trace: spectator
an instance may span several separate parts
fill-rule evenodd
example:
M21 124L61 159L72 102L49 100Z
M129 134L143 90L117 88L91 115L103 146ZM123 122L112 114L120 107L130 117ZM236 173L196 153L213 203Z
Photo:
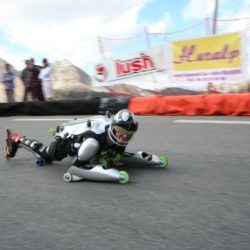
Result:
M35 97L31 83L32 75L32 70L31 72L32 65L30 61L31 60L25 60L26 67L22 70L21 74L21 78L23 82L24 86L24 95L23 100L24 102L27 101L28 96L30 93L32 100L33 100L37 99Z
M207 85L207 93L210 94L218 94L218 92L215 85L211 82L210 81Z
M31 68L32 74L31 82L33 91L33 93L36 99L40 101L45 101L42 89L42 85L41 81L38 77L40 72L41 67L37 65L35 65L35 62L33 58L30 59L31 64Z
M48 61L45 57L42 62L43 62L43 68L40 70L39 79L41 79L42 83L42 87L43 93L44 96L46 101L50 101L53 100L53 91L51 77L52 68L48 62Z
M3 79L2 79L4 86L5 84L5 89L6 95L8 102L15 102L14 95L14 74L10 68L10 66L7 62L4 66L5 66L5 72L3 74Z

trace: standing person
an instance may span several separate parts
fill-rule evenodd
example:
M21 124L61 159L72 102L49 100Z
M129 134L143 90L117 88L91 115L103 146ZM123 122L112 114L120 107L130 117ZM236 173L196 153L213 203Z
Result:
M35 100L35 95L34 97L33 89L31 84L32 74L32 69L31 71L32 66L31 62L29 60L25 60L26 67L22 70L21 74L21 78L23 82L24 86L24 95L23 100L24 102L27 101L28 95L31 95L32 100Z
M14 95L14 73L11 71L10 66L7 62L5 65L5 72L3 74L3 80L2 78L3 83L5 86L5 90L8 102L15 102Z
M42 62L43 62L43 68L40 70L39 79L41 79L42 83L42 87L43 93L44 96L46 101L50 101L53 100L53 95L54 95L53 91L51 78L52 68L48 62L48 61L45 57Z
M45 101L42 89L42 85L41 81L38 77L40 72L41 67L37 65L35 65L35 62L33 58L30 59L30 60L32 67L32 77L31 82L33 90L33 92L37 100L41 101Z
M218 94L218 92L215 85L213 84L215 83L209 82L207 85L207 94Z

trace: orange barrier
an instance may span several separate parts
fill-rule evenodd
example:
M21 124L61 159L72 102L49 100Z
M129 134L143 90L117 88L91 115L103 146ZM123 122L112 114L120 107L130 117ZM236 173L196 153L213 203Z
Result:
M250 116L250 93L243 94L216 94L208 95L186 96L162 96L158 95L149 97L135 97L130 99L129 105L129 109L133 112L138 115L188 115L192 116L197 115L228 115L237 116L241 115Z

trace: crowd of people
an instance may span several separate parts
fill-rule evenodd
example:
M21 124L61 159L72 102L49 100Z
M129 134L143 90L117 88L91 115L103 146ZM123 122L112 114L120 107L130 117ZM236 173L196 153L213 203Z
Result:
M45 57L42 61L43 66L36 65L34 59L30 57L30 59L25 60L25 68L21 72L20 77L24 86L24 93L22 101L26 102L26 101L30 100L35 101L49 101L53 100L54 95L53 90L51 76L52 72L52 68ZM15 97L14 93L15 85L15 76L14 72L11 67L7 62L4 66L4 72L2 75L2 82L4 85L6 96L8 102L15 102Z

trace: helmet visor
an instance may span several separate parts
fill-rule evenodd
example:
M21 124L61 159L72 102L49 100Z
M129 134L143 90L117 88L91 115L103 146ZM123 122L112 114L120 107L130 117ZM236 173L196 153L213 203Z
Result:
M114 130L116 139L121 143L127 143L133 136L135 132L136 131L129 131L121 127L116 125L115 127L114 125Z

